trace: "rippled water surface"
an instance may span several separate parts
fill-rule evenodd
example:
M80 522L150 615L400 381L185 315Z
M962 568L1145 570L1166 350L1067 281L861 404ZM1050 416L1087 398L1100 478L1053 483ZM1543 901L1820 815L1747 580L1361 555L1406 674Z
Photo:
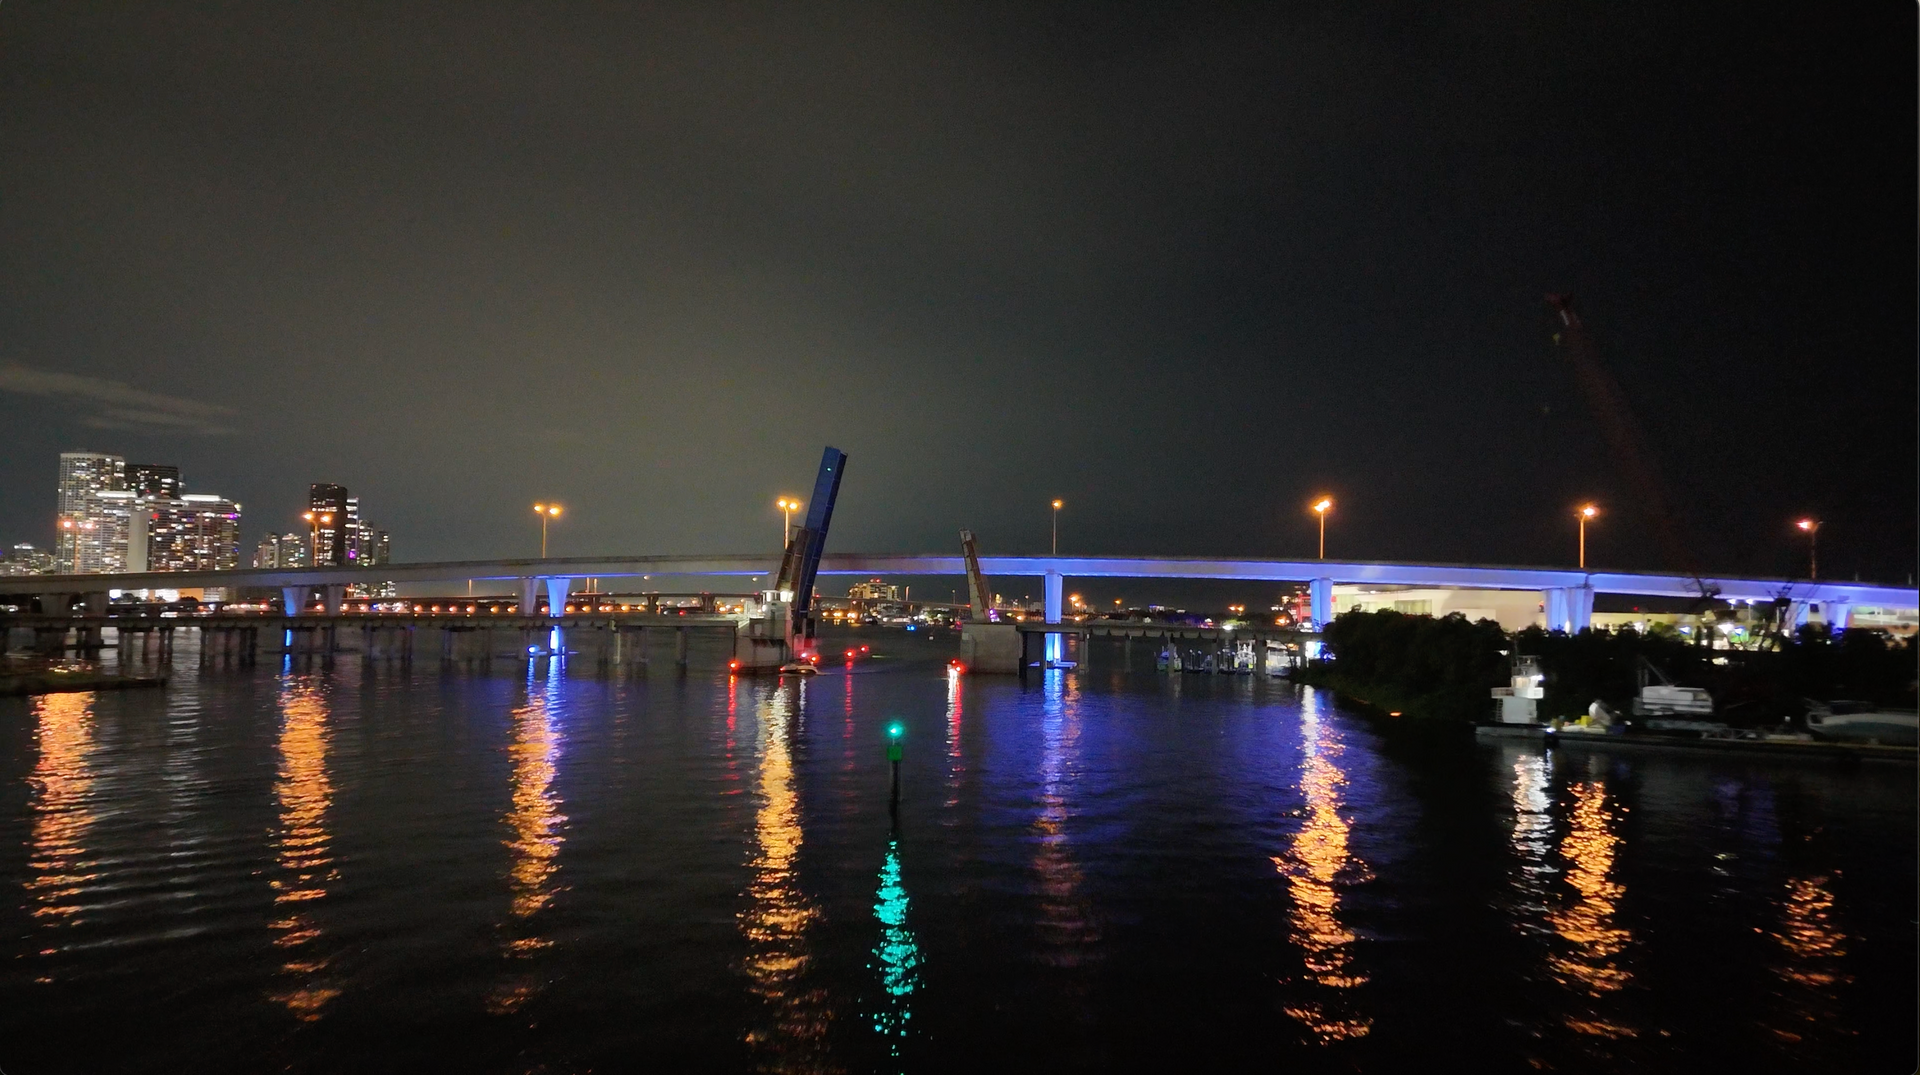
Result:
M1915 1027L1915 771L1912 765L1855 766L1499 745L1444 748L1387 738L1314 691L1248 678L1125 673L1117 650L1094 648L1078 670L1028 680L949 677L947 641L876 633L873 659L802 682L726 678L713 659L618 676L542 663L481 671L336 663L197 672L185 646L168 690L0 699L0 1070L35 1072L462 1070L1062 1071L1207 1064L1381 1072L1464 1066L1484 1071L1912 1070ZM884 725L906 725L898 820L890 818Z

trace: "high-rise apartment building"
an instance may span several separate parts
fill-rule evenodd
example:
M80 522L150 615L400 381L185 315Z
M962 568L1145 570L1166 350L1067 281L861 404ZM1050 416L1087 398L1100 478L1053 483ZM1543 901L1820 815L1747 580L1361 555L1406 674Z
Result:
M252 566L259 568L282 568L303 567L308 565L309 536L295 532L289 532L283 535L270 534L258 544Z
M31 544L24 543L14 545L0 561L0 575L34 575L55 572L55 556L50 552L36 547Z
M185 494L177 498L142 502L148 526L146 549L146 571L192 571L229 570L239 567L241 505L212 494Z
M125 460L120 456L82 451L61 453L57 502L55 559L57 571L79 573L109 570L108 563L115 561L124 569L124 526L107 526L107 504L98 500L98 494L125 491ZM114 532L121 534L118 557L111 555Z
M125 466L125 488L140 498L162 500L177 499L184 493L184 486L177 466L130 463Z
M328 483L315 483L310 485L309 512L313 517L309 522L312 548L312 562L318 565L344 565L348 563L348 544L346 540L350 498L346 487ZM357 512L357 499L352 504Z

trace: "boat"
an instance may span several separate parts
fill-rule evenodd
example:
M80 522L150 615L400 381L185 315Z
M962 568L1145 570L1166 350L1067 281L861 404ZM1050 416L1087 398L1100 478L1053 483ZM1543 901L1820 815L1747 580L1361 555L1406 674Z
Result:
M1867 702L1836 700L1825 703L1809 701L1806 725L1809 732L1818 739L1903 745L1920 745L1920 715L1913 710L1886 709Z
M1681 718L1682 723L1703 723L1700 718L1712 716L1714 709L1714 702L1709 692L1704 689L1676 685L1663 671L1642 656L1639 660L1640 670L1640 690L1632 705L1633 714L1637 717ZM1648 683L1649 672L1661 682ZM1705 730L1690 728L1673 730Z

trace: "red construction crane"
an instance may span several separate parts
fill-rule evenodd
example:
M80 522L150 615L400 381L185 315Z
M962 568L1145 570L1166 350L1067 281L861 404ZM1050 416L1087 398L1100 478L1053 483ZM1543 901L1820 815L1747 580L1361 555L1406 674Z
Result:
M1631 483L1642 513L1651 521L1670 567L1692 574L1703 598L1712 597L1712 589L1704 583L1686 542L1682 540L1679 519L1644 437L1622 392L1601 361L1596 344L1573 308L1571 294L1548 294L1545 299L1560 319L1561 330L1553 335L1554 343L1566 354L1578 384L1592 410L1606 444Z

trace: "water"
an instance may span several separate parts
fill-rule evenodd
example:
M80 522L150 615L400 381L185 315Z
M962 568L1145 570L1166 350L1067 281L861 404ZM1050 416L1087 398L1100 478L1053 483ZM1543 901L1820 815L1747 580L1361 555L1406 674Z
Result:
M728 678L697 650L693 672L609 679L543 662L480 673L360 665L196 672L186 647L173 687L0 702L0 1069L35 1072L770 1070L919 1071L1189 1069L1200 1063L1379 1073L1464 1065L1480 1071L1911 1070L1915 1027L1915 769L1486 746L1448 751L1385 739L1320 693L1249 677L1128 675L1099 647L1079 671L1019 682L946 675L949 641L874 633L875 659L799 684ZM890 821L883 726L906 724L899 819Z

